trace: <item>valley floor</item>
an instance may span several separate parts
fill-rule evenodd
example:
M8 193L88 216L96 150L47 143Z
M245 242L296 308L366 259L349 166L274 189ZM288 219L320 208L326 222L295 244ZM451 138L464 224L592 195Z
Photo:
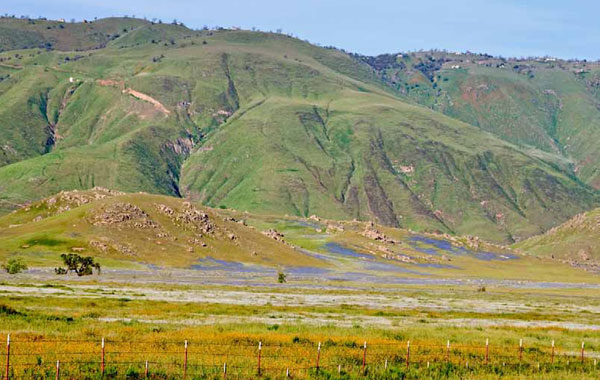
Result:
M547 379L593 379L600 374L596 364L600 356L599 320L600 312L600 286L536 282L481 284L475 282L382 284L361 282L338 282L307 275L290 275L286 284L277 284L275 276L254 277L240 273L232 278L228 272L172 270L108 270L101 275L82 278L54 275L44 271L0 277L0 335L11 334L14 376L48 372L61 359L64 373L94 379L99 370L100 340L107 340L106 370L112 371L112 378L142 378L146 360L158 378L182 378L184 340L189 340L189 378L219 378L225 362L229 364L228 377L256 378L257 343L263 344L263 377L283 379L288 368L296 378L362 378L363 343L367 342L367 378L454 379L532 378ZM315 358L318 342L323 342L320 372L316 373ZM408 340L411 346L408 370L406 366ZM581 360L581 342L585 342L584 364ZM556 346L553 359L551 348L553 340ZM486 339L489 343L487 360L485 352ZM88 364L73 367L77 360Z

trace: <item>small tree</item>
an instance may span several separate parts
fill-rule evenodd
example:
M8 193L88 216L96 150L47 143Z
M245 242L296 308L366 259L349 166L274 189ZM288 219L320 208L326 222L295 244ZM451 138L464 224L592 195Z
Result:
M16 274L22 272L22 271L27 269L26 265L21 259L17 258L10 258L6 264L2 265L2 268L9 274Z
M287 282L286 277L287 277L285 273L281 272L278 272L278 283L285 283Z
M78 276L82 276L89 275L93 274L93 269L97 269L96 270L99 275L101 271L101 267L99 263L95 262L93 258L89 256L83 257L77 254L70 253L68 254L61 254L61 258L66 268L59 267L55 269L56 274L67 274L70 272L75 272Z

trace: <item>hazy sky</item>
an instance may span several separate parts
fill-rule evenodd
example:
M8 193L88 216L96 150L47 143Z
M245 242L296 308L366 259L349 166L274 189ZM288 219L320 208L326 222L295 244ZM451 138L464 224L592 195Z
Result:
M2 0L0 12L33 17L76 19L126 15L161 19L165 21L180 20L190 27L199 28L203 26L237 26L247 29L254 27L264 30L282 30L321 45L332 45L351 51L367 54L436 48L454 51L471 51L507 56L549 55L564 58L600 59L600 24L598 20L600 0L438 0L301 0L161 0Z

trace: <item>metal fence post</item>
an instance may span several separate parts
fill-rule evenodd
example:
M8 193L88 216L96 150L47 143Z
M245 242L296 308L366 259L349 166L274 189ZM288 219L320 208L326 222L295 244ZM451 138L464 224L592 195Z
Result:
M6 359L5 378L7 380L9 380L10 372L9 374L10 362L10 334L8 334L7 337L7 348Z
M186 339L184 342L184 355L183 374L183 380L185 380L187 377L188 356L188 342Z
M148 379L149 375L149 364L147 359L145 362L145 379Z
M319 342L318 344L317 353L316 368L317 374L319 371L320 356L321 348L321 342Z
M56 365L56 371L55 380L59 380L60 378L60 362L61 361L57 360Z
M104 377L105 369L105 340L103 336L101 343L101 376Z
M450 340L447 341L446 354L446 362L449 363L450 359Z
M555 350L555 342L556 341L552 340L551 349L551 364L555 363L554 362Z
M488 364L489 362L489 340L490 339L486 338L486 342L485 355L485 364Z
M523 339L520 339L519 346L519 360L520 364L522 362L523 350Z
M262 343L263 342L259 341L258 348L258 373L259 377L261 373L261 357Z
M581 363L584 364L584 350L585 344L586 343L582 342L581 347Z
M367 347L367 343L365 340L363 347L363 357L362 368L363 374L365 373L366 369L366 361Z
M410 341L407 341L407 346L406 363L406 367L408 368L410 364Z

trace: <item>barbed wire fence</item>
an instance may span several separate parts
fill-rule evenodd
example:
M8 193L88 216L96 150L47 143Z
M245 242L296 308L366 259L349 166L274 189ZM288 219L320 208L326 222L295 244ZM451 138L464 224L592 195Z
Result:
M241 340L229 342L182 340L86 340L27 338L12 338L7 334L5 349L0 353L5 359L2 368L3 379L48 379L97 378L117 378L146 379L179 378L185 380L199 378L245 379L266 376L273 378L301 378L318 377L322 372L334 375L381 373L395 369L416 369L427 370L437 367L448 367L482 371L513 370L549 371L568 368L589 371L597 371L598 352L587 351L584 341L577 349L562 349L552 341L546 346L526 346L522 339L515 345L492 345L487 339L483 345L456 344L449 341L439 345L407 341L401 342L396 341L372 343L344 342L329 340L317 343L298 339L284 343L278 342Z

